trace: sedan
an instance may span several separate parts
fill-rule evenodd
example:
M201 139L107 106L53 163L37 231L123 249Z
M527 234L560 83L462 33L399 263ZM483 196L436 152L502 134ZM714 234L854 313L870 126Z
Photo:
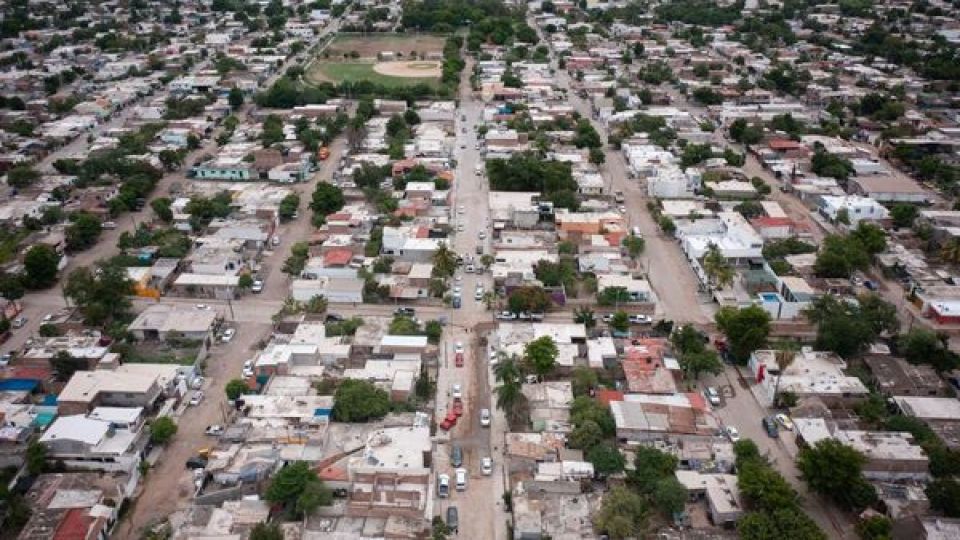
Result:
M452 388L452 395L453 399L461 399L462 397L462 389L460 384L454 384Z
M480 423L482 427L489 427L491 422L491 417L490 410L486 408L482 408L480 412Z
M221 425L210 425L205 429L205 434L211 436L218 436L222 435L224 431L224 427Z
M636 315L630 315L629 320L631 324L640 324L638 325L652 324L652 318L647 315L638 314Z
M227 343L231 341L235 335L236 331L233 327L226 329L221 337L221 342Z
M738 431L735 427L731 426L726 426L725 431L727 436L731 442L735 443L740 440L740 435Z
M493 469L492 457L483 457L481 461L481 474L487 476L492 475Z
M464 351L464 347L462 343L463 342L456 342L454 346L454 349L455 353L460 353L461 355Z
M794 425L792 421L786 414L780 413L775 416L776 421L785 429L789 431L794 431Z
M203 399L204 395L203 391L198 391L194 393L189 401L189 405L196 406L200 404Z

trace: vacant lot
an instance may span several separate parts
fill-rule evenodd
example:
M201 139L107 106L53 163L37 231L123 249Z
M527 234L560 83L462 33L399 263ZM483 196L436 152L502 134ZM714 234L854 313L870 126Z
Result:
M364 59L377 59L378 53L387 52L400 53L397 59L407 59L414 52L419 56L429 53L442 53L446 37L441 35L415 34L370 34L366 35L352 34L341 34L336 36L331 44L325 51L329 56L329 60L343 59L344 55L355 56L350 53L355 53Z
M336 36L331 44L311 62L306 71L305 78L310 83L330 82L334 83L367 81L388 87L409 86L420 84L438 85L441 73L441 63L437 60L425 60L428 54L437 59L442 52L446 37L438 35L390 34L374 34L368 35L348 34ZM380 53L393 53L391 58L379 58Z

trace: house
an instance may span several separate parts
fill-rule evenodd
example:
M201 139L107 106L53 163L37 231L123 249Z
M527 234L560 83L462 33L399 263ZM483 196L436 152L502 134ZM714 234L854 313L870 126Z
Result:
M894 396L892 399L902 414L914 417L922 421L944 444L948 448L954 451L960 450L960 400L952 397L900 396Z
M107 474L97 472L44 473L36 477L23 499L29 506L29 519L19 533L18 540L83 539L107 539L118 519L120 510L124 502L133 495L139 475Z
M776 360L777 350L756 350L750 356L749 369L758 388L755 394L773 403L774 391L794 393L798 398L817 397L828 405L842 405L851 406L867 398L869 390L858 377L846 375L843 371L847 368L846 362L835 353L822 351L815 351L808 347L804 347L798 352L794 353L794 360L782 373Z
M210 337L217 323L218 315L216 311L199 309L171 304L151 304L128 325L128 330L139 340L158 340L163 341L172 336L182 337L191 340L204 341Z
M767 291L756 292L755 303L767 311L774 320L795 319L803 317L804 312L818 295L814 289L803 277L795 276L777 276L777 292Z
M675 473L676 479L687 489L688 497L691 501L705 500L707 504L708 514L713 524L717 526L732 527L745 511L743 501L741 497L736 475L719 473L705 473L689 470L677 470Z
M148 411L153 410L159 400L174 393L177 382L178 366L171 364L123 364L110 369L100 369L89 371L76 371L58 395L58 410L61 415L74 415L85 414L99 406L124 407L141 407Z
M389 516L429 519L431 495L433 486L431 480L432 444L429 427L389 427L376 430L368 435L363 449L348 459L347 467L348 477L351 484L347 499L347 515L354 516L385 518Z
M944 381L933 367L923 364L912 364L901 358L883 355L873 355L863 358L864 362L869 369L871 378L877 389L887 396L924 396L947 397L955 395L949 385Z
M655 297L649 282L645 279L639 279L628 275L608 274L601 274L597 276L597 290L601 294L608 289L623 289L629 297L630 302L646 303L655 302Z
M857 176L852 178L848 181L850 193L867 197L882 203L904 203L925 204L931 202L933 195L918 183L910 178L899 174L885 174L881 175Z
M148 439L148 430L142 430L142 425L135 422L142 413L142 408L112 408L112 412L103 418L81 415L60 416L50 425L38 441L47 449L47 459L61 461L70 468L116 472L132 473L142 458ZM113 419L120 419L119 424L127 427L119 427Z
M837 196L824 195L820 197L818 212L832 222L837 222L844 214L853 228L861 221L868 221L875 222L889 220L889 211L877 201L871 198L857 195Z
M912 434L906 432L872 431L841 429L835 422L822 418L794 418L798 445L812 447L822 440L834 439L858 451L866 459L861 470L868 480L925 480L929 478L929 460L924 450L915 442Z
M891 538L907 538L919 540L951 540L960 537L960 518L948 518L940 516L926 516L912 515L895 522L891 534Z
M656 441L706 440L719 433L720 423L710 410L702 395L695 393L680 393L670 395L626 394L623 401L611 401L609 405L615 422L617 437L620 441L645 443Z
M360 279L319 276L318 279L295 279L291 285L291 295L296 301L307 302L316 296L323 296L329 303L362 303L364 282Z

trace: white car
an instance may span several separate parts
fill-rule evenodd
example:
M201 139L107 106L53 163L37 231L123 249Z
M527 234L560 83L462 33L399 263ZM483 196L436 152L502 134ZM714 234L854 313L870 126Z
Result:
M717 406L721 404L720 396L718 390L714 387L707 387L705 391L705 396L712 405Z
M456 295L460 295L462 291L462 290L461 286L458 285L453 287L453 294Z
M264 282L260 279L256 279L253 283L251 290L253 293L259 293L263 291L264 286Z
M793 431L794 427L794 424L790 418L786 414L780 413L775 416L776 421L786 430Z
M243 367L242 373L245 378L250 377L254 375L253 364L253 360L246 360Z
M626 212L626 210L625 206L619 206L618 209L619 212L623 214L627 213Z
M491 417L490 410L486 408L482 408L480 412L480 423L482 427L489 427L491 422Z
M221 341L224 343L230 342L236 334L236 330L233 328L227 328L221 337Z
M486 234L485 231L480 231L478 234L478 238L481 240L485 239L486 238Z
M201 310L209 310L210 308L208 305L204 304L196 304L195 307L196 309Z
M474 265L472 264L468 264L465 269L465 272L468 273L473 273L474 271Z
M458 213L460 214L464 214L465 213L465 209L464 205L459 205L458 209Z
M191 385L193 389L198 389L202 388L205 381L204 377L200 376L199 376L195 378L194 378Z
M481 461L481 474L487 476L492 475L493 469L492 457L484 457Z
M457 231L459 232L463 232L465 229L463 224L459 224L457 227Z
M727 426L725 429L727 435L731 442L735 443L740 440L740 435L738 431L735 427L731 426Z
M196 391L192 396L189 402L189 405L196 406L200 404L204 397L204 393L201 391Z
M454 352L457 353L463 353L464 351L464 347L462 343L463 342L456 342L454 348Z
M460 384L454 384L452 388L452 397L455 399L462 399L462 389Z
M221 435L224 431L224 427L221 425L210 425L205 429L205 434L211 436L217 436Z

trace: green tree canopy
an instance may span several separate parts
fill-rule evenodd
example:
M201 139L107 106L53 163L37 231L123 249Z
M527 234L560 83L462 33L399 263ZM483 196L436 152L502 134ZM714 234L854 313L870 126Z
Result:
M368 381L363 380L347 379L339 385L334 396L333 418L340 422L364 422L385 416L390 411L390 399L386 392L378 388Z
M548 375L554 370L558 353L558 349L553 339L549 336L543 336L526 344L524 350L524 360L534 373L541 377Z
M715 320L719 329L726 336L730 353L738 362L746 362L752 352L765 345L770 329L770 315L760 306L750 306L742 309L727 307L722 308L715 316Z
M23 281L26 286L33 289L40 289L49 287L56 283L60 256L53 247L45 244L38 244L29 248L24 257L24 270Z
M229 400L235 400L245 393L249 392L249 388L246 382L242 379L232 379L225 385L225 392Z
M871 505L878 499L873 486L862 476L862 468L867 460L859 451L834 439L824 439L811 448L802 448L797 459L797 465L811 489L832 499L845 509L859 511Z
M332 495L317 476L316 472L305 462L298 461L283 467L272 479L265 493L265 498L272 503L281 504L286 508L288 512L297 517L302 517L311 513L319 506L332 504Z
M150 439L154 444L165 445L172 439L177 432L178 427L171 417L162 416L157 418L150 423Z

